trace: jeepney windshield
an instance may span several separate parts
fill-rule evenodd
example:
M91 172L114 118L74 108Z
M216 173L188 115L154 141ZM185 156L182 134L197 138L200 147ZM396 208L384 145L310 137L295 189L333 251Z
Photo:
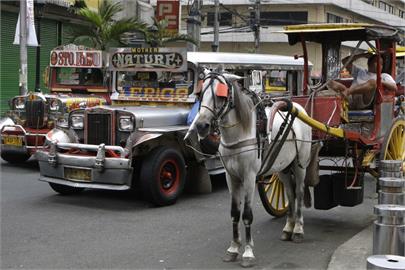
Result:
M55 68L56 72L56 84L63 85L78 86L82 85L103 86L103 73L101 69L95 68L76 68L59 67Z
M143 71L117 71L117 83L116 88L118 92L122 94L133 91L135 89L140 89L145 90L147 87L149 92L154 89L158 92L163 89L188 89L188 94L191 94L193 91L193 71L189 70L188 72L165 72Z

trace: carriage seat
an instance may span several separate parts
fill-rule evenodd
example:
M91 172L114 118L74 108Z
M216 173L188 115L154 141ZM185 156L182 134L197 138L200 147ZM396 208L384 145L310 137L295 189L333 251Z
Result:
M372 110L350 110L352 111L348 111L348 114L349 122L373 122L374 120L374 111Z

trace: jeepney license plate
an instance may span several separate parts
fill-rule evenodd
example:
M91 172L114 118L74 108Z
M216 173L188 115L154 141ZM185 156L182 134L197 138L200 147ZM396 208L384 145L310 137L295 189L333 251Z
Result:
M90 182L91 180L91 169L78 168L70 167L64 167L64 178L70 180L77 181L81 181Z
M6 145L21 146L22 146L22 144L23 138L19 136L14 136L4 135L6 136L2 136L4 144Z

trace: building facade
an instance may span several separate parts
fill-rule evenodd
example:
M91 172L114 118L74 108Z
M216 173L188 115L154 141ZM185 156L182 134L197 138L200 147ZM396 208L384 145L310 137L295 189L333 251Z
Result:
M404 15L405 5L405 0L363 0L246 0L220 0L219 25L220 23L219 46L219 51L248 52L255 51L255 37L252 27L255 23L254 17L257 3L259 5L260 15L260 41L258 51L264 53L287 55L301 54L301 45L290 46L287 42L287 35L278 32L285 25L307 23L350 23L355 22L381 24L397 27L405 32L405 19ZM214 14L214 0L203 1L202 16L201 42L200 51L210 51L214 38L213 34ZM314 44L309 44L308 49L311 61L314 65L314 71L319 73L321 66L321 47ZM188 6L185 2L182 11L182 18L187 17ZM356 44L347 43L342 54L349 53L350 48ZM181 26L184 32L187 27L184 18Z

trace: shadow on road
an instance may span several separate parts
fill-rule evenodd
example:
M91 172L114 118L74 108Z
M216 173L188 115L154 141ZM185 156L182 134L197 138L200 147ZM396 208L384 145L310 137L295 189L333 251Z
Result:
M29 160L23 163L14 163L16 164L5 162L7 161L2 161L0 165L1 166L1 170L5 172L11 172L11 171L16 169L20 170L35 171L39 171L39 166L37 160L30 158Z

